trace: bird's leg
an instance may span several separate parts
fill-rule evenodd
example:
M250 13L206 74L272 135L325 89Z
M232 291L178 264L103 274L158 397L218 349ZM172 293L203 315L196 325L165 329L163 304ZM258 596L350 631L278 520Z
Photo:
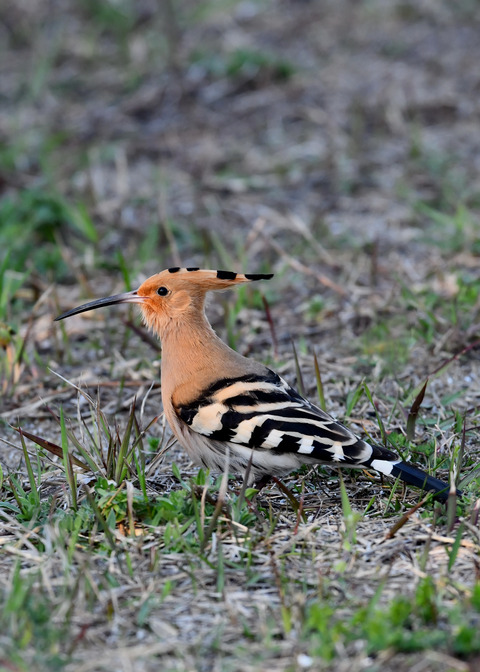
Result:
M285 495L293 509L298 514L299 520L301 516L305 523L305 516L303 512L303 494L300 503L297 500L295 496L292 492L281 480L274 476L270 475L265 475L255 482L253 487L259 491L255 496L255 500L261 489L262 489L272 481L273 481L279 490Z
M256 490L260 491L261 490L273 480L276 480L273 476L269 475L264 475L258 480L253 484L253 486Z
M273 476L272 478L275 483L281 492L286 496L292 507L295 512L298 512L301 506L293 493L281 480Z

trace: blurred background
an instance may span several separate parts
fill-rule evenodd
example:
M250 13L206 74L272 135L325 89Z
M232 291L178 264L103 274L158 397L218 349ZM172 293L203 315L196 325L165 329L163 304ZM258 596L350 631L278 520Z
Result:
M352 356L360 371L411 374L425 358L424 346L434 355L453 352L474 342L478 315L480 175L480 51L478 2L429 0L102 0L3 0L0 9L0 312L3 348L10 363L4 371L3 391L21 374L11 370L30 350L15 344L15 334L26 333L43 359L63 360L65 348L51 324L52 315L83 300L121 290L172 264L277 273L275 280L260 289L272 308L280 352L290 350L290 338L301 338L301 351L313 344L326 357ZM242 334L242 308L248 308L243 335L246 339L256 318L270 339L261 299L252 293L234 310ZM212 319L227 331L222 311L213 307ZM415 359L415 347L421 341L422 351Z

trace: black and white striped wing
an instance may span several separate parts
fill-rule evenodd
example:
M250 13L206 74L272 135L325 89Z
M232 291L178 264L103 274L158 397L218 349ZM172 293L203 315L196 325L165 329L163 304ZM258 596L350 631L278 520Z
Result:
M370 445L356 436L331 416L307 401L274 372L269 371L267 375L250 374L237 378L220 380L204 391L199 399L175 409L181 421L185 422L191 432L206 438L213 454L223 445L238 446L237 465L243 470L252 456L254 480L274 474L288 473L303 462L329 464L333 466L360 467L370 467L383 474L401 478L406 483L422 489L434 491L439 500L448 499L448 484L403 461L392 452L380 446ZM217 458L201 460L207 465L222 468Z
M299 461L330 463L337 466L370 466L378 468L374 460L398 462L399 458L393 453L380 447L372 446L361 440L331 416L309 402L300 395L278 375L271 371L265 376L250 374L235 379L222 379L202 392L201 398L176 409L178 416L195 432L216 441L236 444L257 451L269 451L271 455L296 455Z

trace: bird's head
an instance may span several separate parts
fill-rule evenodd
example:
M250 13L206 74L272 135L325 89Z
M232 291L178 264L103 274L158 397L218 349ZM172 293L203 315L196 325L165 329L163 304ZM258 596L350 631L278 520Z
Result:
M61 320L70 316L109 305L125 303L136 303L140 305L144 321L147 326L160 335L164 332L168 325L184 318L190 313L203 310L206 291L226 289L235 285L258 280L271 278L273 274L239 274L234 272L217 270L203 270L196 268L183 268L173 267L152 276L143 282L137 290L99 299L82 305L58 316L55 321Z

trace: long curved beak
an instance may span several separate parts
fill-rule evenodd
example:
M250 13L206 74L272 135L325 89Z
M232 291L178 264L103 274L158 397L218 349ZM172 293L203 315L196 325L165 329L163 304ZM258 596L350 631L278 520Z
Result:
M137 294L137 290L115 295L108 297L99 299L82 305L64 313L57 317L56 317L54 321L58 321L80 313L92 310L98 308L111 305L123 303L141 303L145 301L147 297L140 296Z

